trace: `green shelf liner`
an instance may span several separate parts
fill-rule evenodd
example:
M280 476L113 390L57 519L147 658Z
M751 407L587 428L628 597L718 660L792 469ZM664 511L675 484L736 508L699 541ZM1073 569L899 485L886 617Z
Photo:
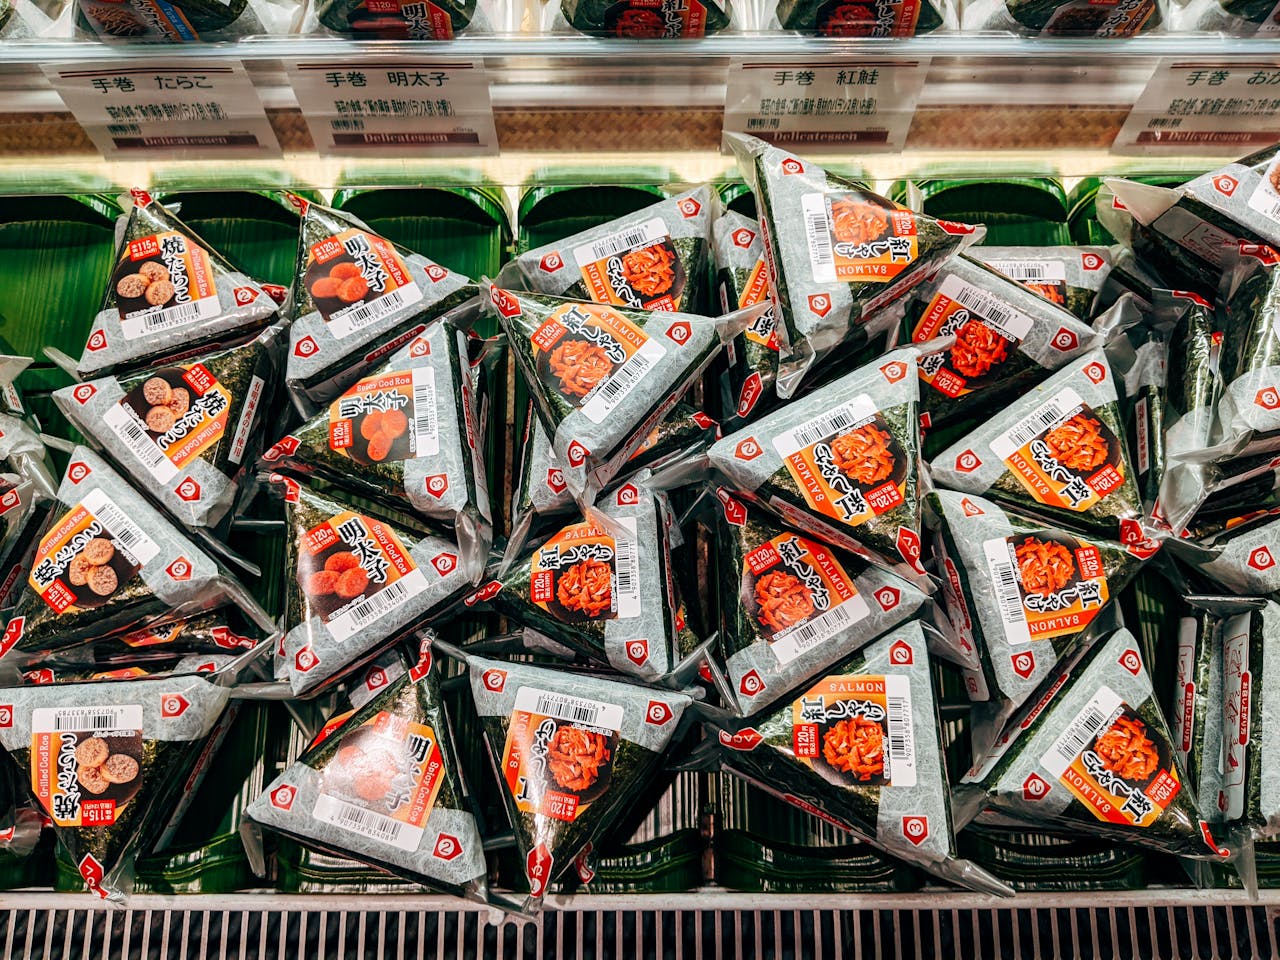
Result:
M924 883L923 875L913 868L860 843L829 847L809 847L778 840L767 840L742 830L726 829L718 832L714 844L718 885L732 889L768 893L906 892L919 889Z

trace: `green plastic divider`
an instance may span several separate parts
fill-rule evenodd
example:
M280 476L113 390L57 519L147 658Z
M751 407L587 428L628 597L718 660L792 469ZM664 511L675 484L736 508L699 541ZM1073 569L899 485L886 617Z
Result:
M934 179L917 181L916 185L924 196L923 211L931 216L963 222L986 223L987 233L983 243L990 245L1058 245L1071 243L1066 192L1059 181L1048 178L1004 177L976 180Z

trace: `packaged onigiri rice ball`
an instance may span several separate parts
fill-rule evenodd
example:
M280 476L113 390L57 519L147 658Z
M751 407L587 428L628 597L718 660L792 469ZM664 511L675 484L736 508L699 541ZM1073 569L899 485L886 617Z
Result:
M967 256L988 266L1083 320L1094 317L1097 298L1112 270L1113 256L1111 248L1103 246L997 246L979 245L969 249Z
M1169 550L1211 580L1245 596L1280 596L1280 516L1272 511L1264 511L1258 515L1227 525L1220 532L1208 533L1196 542L1187 538L1172 538L1167 541Z
M265 286L235 268L170 211L144 191L136 189L131 192L133 203L117 230L116 264L75 373L89 381L119 368L134 367L222 340L248 335L272 320L285 291Z
M1219 299L1222 340L1220 367L1222 383L1218 412L1218 446L1222 448L1222 455L1244 456L1280 450L1280 332L1276 332L1280 317L1276 291L1280 289L1280 252L1269 246L1243 243L1228 255ZM1280 214L1280 198L1276 198L1277 210Z

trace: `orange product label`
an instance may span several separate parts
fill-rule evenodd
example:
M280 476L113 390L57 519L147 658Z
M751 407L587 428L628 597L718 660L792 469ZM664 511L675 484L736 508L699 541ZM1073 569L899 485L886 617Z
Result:
M530 600L561 622L574 623L635 617L640 611L638 556L633 539L617 540L592 520L564 527L533 554L530 569Z
M110 827L142 785L143 740L142 735L143 713L141 705L107 705L84 707L37 708L31 712L31 790L57 827Z
M706 7L697 0L621 0L606 8L604 16L606 31L613 36L653 39L668 39L705 36L706 27Z
M220 312L212 262L209 253L182 233L170 231L130 241L126 246L112 276L112 286L124 336L131 340L215 316Z
M303 282L314 304L335 337L341 338L422 300L423 293L390 242L379 236L359 229L349 229L311 246Z
M874 0L872 4L850 2L846 0L830 0L819 8L817 15L817 33L822 36L895 37L914 36L920 10L919 0Z
M427 586L425 577L392 529L380 521L345 510L308 531L303 538L298 563L298 582L309 604L337 639L346 640L368 625L389 614Z
M787 663L865 618L869 612L865 599L860 595L852 579L826 547L790 532L773 538L744 556L740 585L740 601L744 609L750 612L780 663Z
M1042 404L1014 427L991 441L990 447L1038 503L1084 513L1124 484L1125 468L1121 443L1110 429L1072 388L1065 388Z
M911 211L876 196L855 191L836 193L809 193L801 197L814 283L890 282L919 258L915 215Z
M522 686L517 692L503 753L501 771L520 811L571 822L608 789L617 752L624 709L618 705Z
M329 406L329 448L362 464L413 459L437 454L439 450L435 379L432 367L421 366L408 370L376 375L358 382Z
M904 675L837 675L824 678L792 703L792 748L797 759L837 782L852 785L911 787L916 783L915 749L909 678Z
M738 298L738 308L741 309L761 303L770 298L770 285L767 264L764 259L760 257L757 261L743 286Z
M773 351L777 351L779 346L776 328L776 318L774 310L770 308L755 318L743 331L743 336L748 340Z
M775 436L773 442L776 450L811 509L848 526L858 526L903 504L908 467L906 454L891 432L887 423L868 396L860 395L831 411Z
M1043 531L1035 534L1020 534L986 541L983 546L1007 641L1014 644L1077 634L1091 622L1110 599L1110 595L1100 550L1094 544L1056 532Z
M1181 788L1170 745L1110 688L1103 685L1041 758L1041 765L1099 820L1123 826L1145 828L1155 823Z
M444 779L444 762L438 736L431 726L381 710L355 729L345 732L327 763L321 769L321 787L312 812L316 819L408 851L417 850L422 843L425 825Z
M637 226L574 249L573 254L591 298L595 302L643 309L673 311L681 309L687 278L665 223L661 218L654 218Z

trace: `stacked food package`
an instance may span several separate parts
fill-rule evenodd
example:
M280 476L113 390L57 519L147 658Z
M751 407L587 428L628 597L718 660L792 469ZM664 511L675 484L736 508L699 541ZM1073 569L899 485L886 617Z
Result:
M753 890L903 890L938 881L985 893L1142 885L1149 858L1177 858L1196 883L1265 883L1280 816L1269 664L1280 642L1280 377L1278 156L1273 149L1177 187L1095 182L1099 217L1079 231L1062 187L1020 181L1017 190L1048 190L1030 220L992 219L941 180L881 195L788 151L729 134L746 192L703 186L663 195L616 187L610 203L530 206L516 256L504 265L505 226L470 261L453 257L460 228L406 229L403 211L472 202L498 225L503 202L482 190L252 197L283 239L278 255L253 259L279 286L245 273L231 235L207 241L176 204L138 190L123 199L98 314L83 317L81 356L47 352L75 381L30 404L16 387L31 359L0 354L0 519L1 865L50 860L45 828L59 844L58 884L121 902L134 890L430 890L529 915L557 890L681 890L708 883Z

